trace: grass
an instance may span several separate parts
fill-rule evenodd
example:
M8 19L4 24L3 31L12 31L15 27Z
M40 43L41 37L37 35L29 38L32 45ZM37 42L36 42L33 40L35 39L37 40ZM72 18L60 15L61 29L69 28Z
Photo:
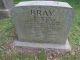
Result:
M57 58L57 60L80 60L80 1L78 0L60 0L62 1L66 1L70 4L71 4L74 9L75 13L74 19L72 27L70 31L69 38L70 43L72 47L72 51L68 53L67 53L63 56ZM12 58L9 58L12 56L7 56L7 53L9 53L8 51L6 54L6 50L8 50L4 48L6 47L2 46L7 42L15 39L13 38L16 38L16 34L12 31L15 27L15 26L11 19L10 18L6 18L8 19L0 20L0 60L34 60L34 58L35 60L34 55L17 55L14 49L13 52ZM42 51L42 52L38 54L38 59L41 60L46 60L46 56L44 51ZM18 2L21 0L16 0L14 1Z
M6 18L8 19L0 20L0 43L1 45L3 41L4 43L4 39L5 41L9 36L9 31L13 28L15 27L10 18Z

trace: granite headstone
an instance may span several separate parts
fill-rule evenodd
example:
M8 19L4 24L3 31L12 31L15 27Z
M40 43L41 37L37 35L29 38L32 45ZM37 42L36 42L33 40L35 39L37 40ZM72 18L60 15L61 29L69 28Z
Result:
M25 2L21 2L16 5L15 6L12 10L11 13L12 11L12 17L15 23L18 36L19 40L15 41L15 45L18 46L36 47L45 48L53 48L66 49L70 49L70 46L68 42L68 36L73 18L73 10L71 6L67 3L65 2L49 1L24 1Z

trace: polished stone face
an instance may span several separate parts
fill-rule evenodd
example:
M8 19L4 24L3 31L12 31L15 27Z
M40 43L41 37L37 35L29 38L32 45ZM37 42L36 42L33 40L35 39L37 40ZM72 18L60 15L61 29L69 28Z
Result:
M41 6L37 5L33 6L32 5L30 6L26 6L28 5L24 6L23 5L21 6L16 6L16 7L12 9L12 15L14 22L15 22L17 31L18 37L20 41L31 42L44 43L48 43L61 44L65 44L66 41L68 37L68 35L72 21L73 13L72 8L68 7L52 6L48 5L50 6L44 5L46 6L42 5L44 6L39 5Z

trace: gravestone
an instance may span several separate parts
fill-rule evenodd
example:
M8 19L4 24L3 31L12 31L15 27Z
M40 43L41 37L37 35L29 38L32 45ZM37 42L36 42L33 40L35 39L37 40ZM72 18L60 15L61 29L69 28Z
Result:
M60 49L71 50L71 48L68 41L68 36L73 18L73 10L72 8L68 3L64 2L48 1L24 1L26 2L21 2L17 4L16 4L14 8L12 8L11 13L13 19L16 26L16 28L18 36L19 39L14 42L14 46L28 47L41 48L45 48Z
M13 7L14 5L13 0L3 0L4 5L6 9L9 9Z
M13 5L13 0L0 0L0 19L9 17L10 15L10 11L9 11L11 7L12 9Z
M3 17L8 17L7 15L7 11L6 13L7 9L6 11L5 8L3 0L0 0L0 19L5 18Z
M2 0L0 0L0 9L4 9L5 8L4 4Z

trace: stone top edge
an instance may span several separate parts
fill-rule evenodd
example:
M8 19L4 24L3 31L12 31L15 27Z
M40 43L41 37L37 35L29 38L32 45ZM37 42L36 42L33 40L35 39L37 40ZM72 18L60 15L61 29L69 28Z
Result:
M21 2L15 5L15 7L26 6L52 6L61 7L72 8L67 2L63 2L55 1L24 1L22 2Z

